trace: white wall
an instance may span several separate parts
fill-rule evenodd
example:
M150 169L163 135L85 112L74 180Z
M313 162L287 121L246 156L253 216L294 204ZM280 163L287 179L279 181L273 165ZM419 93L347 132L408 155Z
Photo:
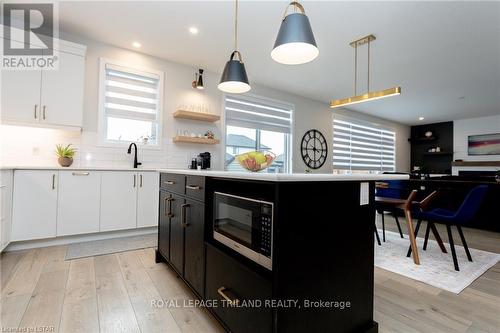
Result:
M19 165L56 165L56 159L53 154L54 144L59 143L72 143L79 149L74 166L130 166L132 156L126 154L126 149L99 147L97 140L98 114L99 58L102 57L127 63L132 67L144 67L165 71L165 83L163 129L163 146L161 150L151 150L139 149L139 159L145 167L185 168L193 156L200 152L209 151L212 155L215 169L223 168L223 145L213 145L172 144L172 138L180 130L203 134L207 129L214 131L217 138L221 138L223 134L223 121L212 124L200 122L174 119L172 115L179 104L201 104L210 105L211 113L222 114L222 94L217 88L219 74L206 72L204 76L205 90L201 91L192 88L191 83L197 68L179 64L90 40L72 37L66 39L87 45L83 130L81 135L66 131L47 129L24 129L12 126L2 126L1 135L4 142L0 156L2 164ZM293 136L293 172L304 172L306 167L301 158L300 151L300 143L303 133L311 128L319 129L325 136L329 144L329 156L324 166L315 172L331 173L331 143L333 139L332 120L334 112L328 107L327 100L323 103L252 83L252 93L295 104ZM396 131L397 144L396 149L397 158L396 165L398 171L408 171L410 164L410 147L407 141L410 131L410 127L355 112L336 109L336 113L383 125Z
M466 161L500 161L500 155L487 155L481 156L473 155L469 156L467 152L468 150L468 135L474 135L500 133L500 114L495 116L483 117L464 119L454 121L454 159L462 159Z

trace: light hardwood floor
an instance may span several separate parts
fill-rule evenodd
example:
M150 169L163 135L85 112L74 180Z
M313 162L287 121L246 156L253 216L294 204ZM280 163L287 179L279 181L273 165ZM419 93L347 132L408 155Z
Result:
M4 332L6 328L46 328L50 332L82 332L86 333L101 332L224 332L220 326L205 309L196 308L156 307L150 303L154 300L176 300L180 302L195 298L191 292L167 265L154 263L154 249L139 250L69 261L64 260L66 245L32 250L3 253L0 258L1 306L1 326ZM375 267L375 320L379 322L380 332L424 332L428 333L449 332L500 332L500 264L497 264L460 294L456 295ZM470 247L500 253L500 234L468 229L466 235ZM386 220L386 229L396 231L395 225L388 216Z

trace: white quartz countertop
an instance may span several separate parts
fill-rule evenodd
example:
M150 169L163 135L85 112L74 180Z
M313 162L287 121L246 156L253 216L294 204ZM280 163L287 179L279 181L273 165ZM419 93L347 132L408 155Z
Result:
M238 172L226 171L204 170L174 169L150 168L139 168L135 169L131 168L115 167L68 167L46 166L0 166L0 170L47 170L70 171L128 171L151 172L159 172L181 174L203 176L222 178L238 179L287 182L296 181L368 181L373 180L377 181L390 180L405 180L409 179L409 175L367 174L341 175L337 174L325 174L303 173L284 174L266 173Z
M146 171L157 172L159 168L141 168L133 169L135 168L117 167L71 167L49 166L0 166L0 170L47 170L70 171L89 171L87 170L94 171Z
M363 174L349 175L327 174L299 173L285 174L263 173L240 172L201 170L202 171L194 170L170 169L158 169L159 172L193 175L205 176L222 178L241 179L252 180L275 181L287 182L296 181L365 181L374 180L378 181L387 180L405 180L409 179L409 175L387 175Z

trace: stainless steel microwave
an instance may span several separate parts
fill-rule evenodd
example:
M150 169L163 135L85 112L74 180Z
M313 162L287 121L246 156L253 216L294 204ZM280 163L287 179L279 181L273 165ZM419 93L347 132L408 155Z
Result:
M213 222L213 236L215 240L219 242L268 269L272 271L273 215L273 203L219 192L214 192L214 199Z

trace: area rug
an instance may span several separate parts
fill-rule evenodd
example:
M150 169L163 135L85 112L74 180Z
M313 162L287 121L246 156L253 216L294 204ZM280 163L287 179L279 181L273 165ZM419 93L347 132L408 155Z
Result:
M375 265L381 268L448 291L457 294L463 290L500 260L500 254L493 253L469 248L472 256L473 262L469 262L462 246L455 245L460 271L455 271L449 244L444 243L448 253L442 253L436 241L429 240L426 252L422 249L424 238L417 238L417 242L420 260L420 265L415 265L412 257L408 258L406 255L409 245L409 240L406 235L403 240L398 233L386 231L386 242L379 246L375 241ZM379 233L381 236L381 229Z
M77 243L68 245L65 260L69 260L74 259L109 254L121 252L146 248L155 247L157 246L157 233L150 234L125 237L93 241Z

